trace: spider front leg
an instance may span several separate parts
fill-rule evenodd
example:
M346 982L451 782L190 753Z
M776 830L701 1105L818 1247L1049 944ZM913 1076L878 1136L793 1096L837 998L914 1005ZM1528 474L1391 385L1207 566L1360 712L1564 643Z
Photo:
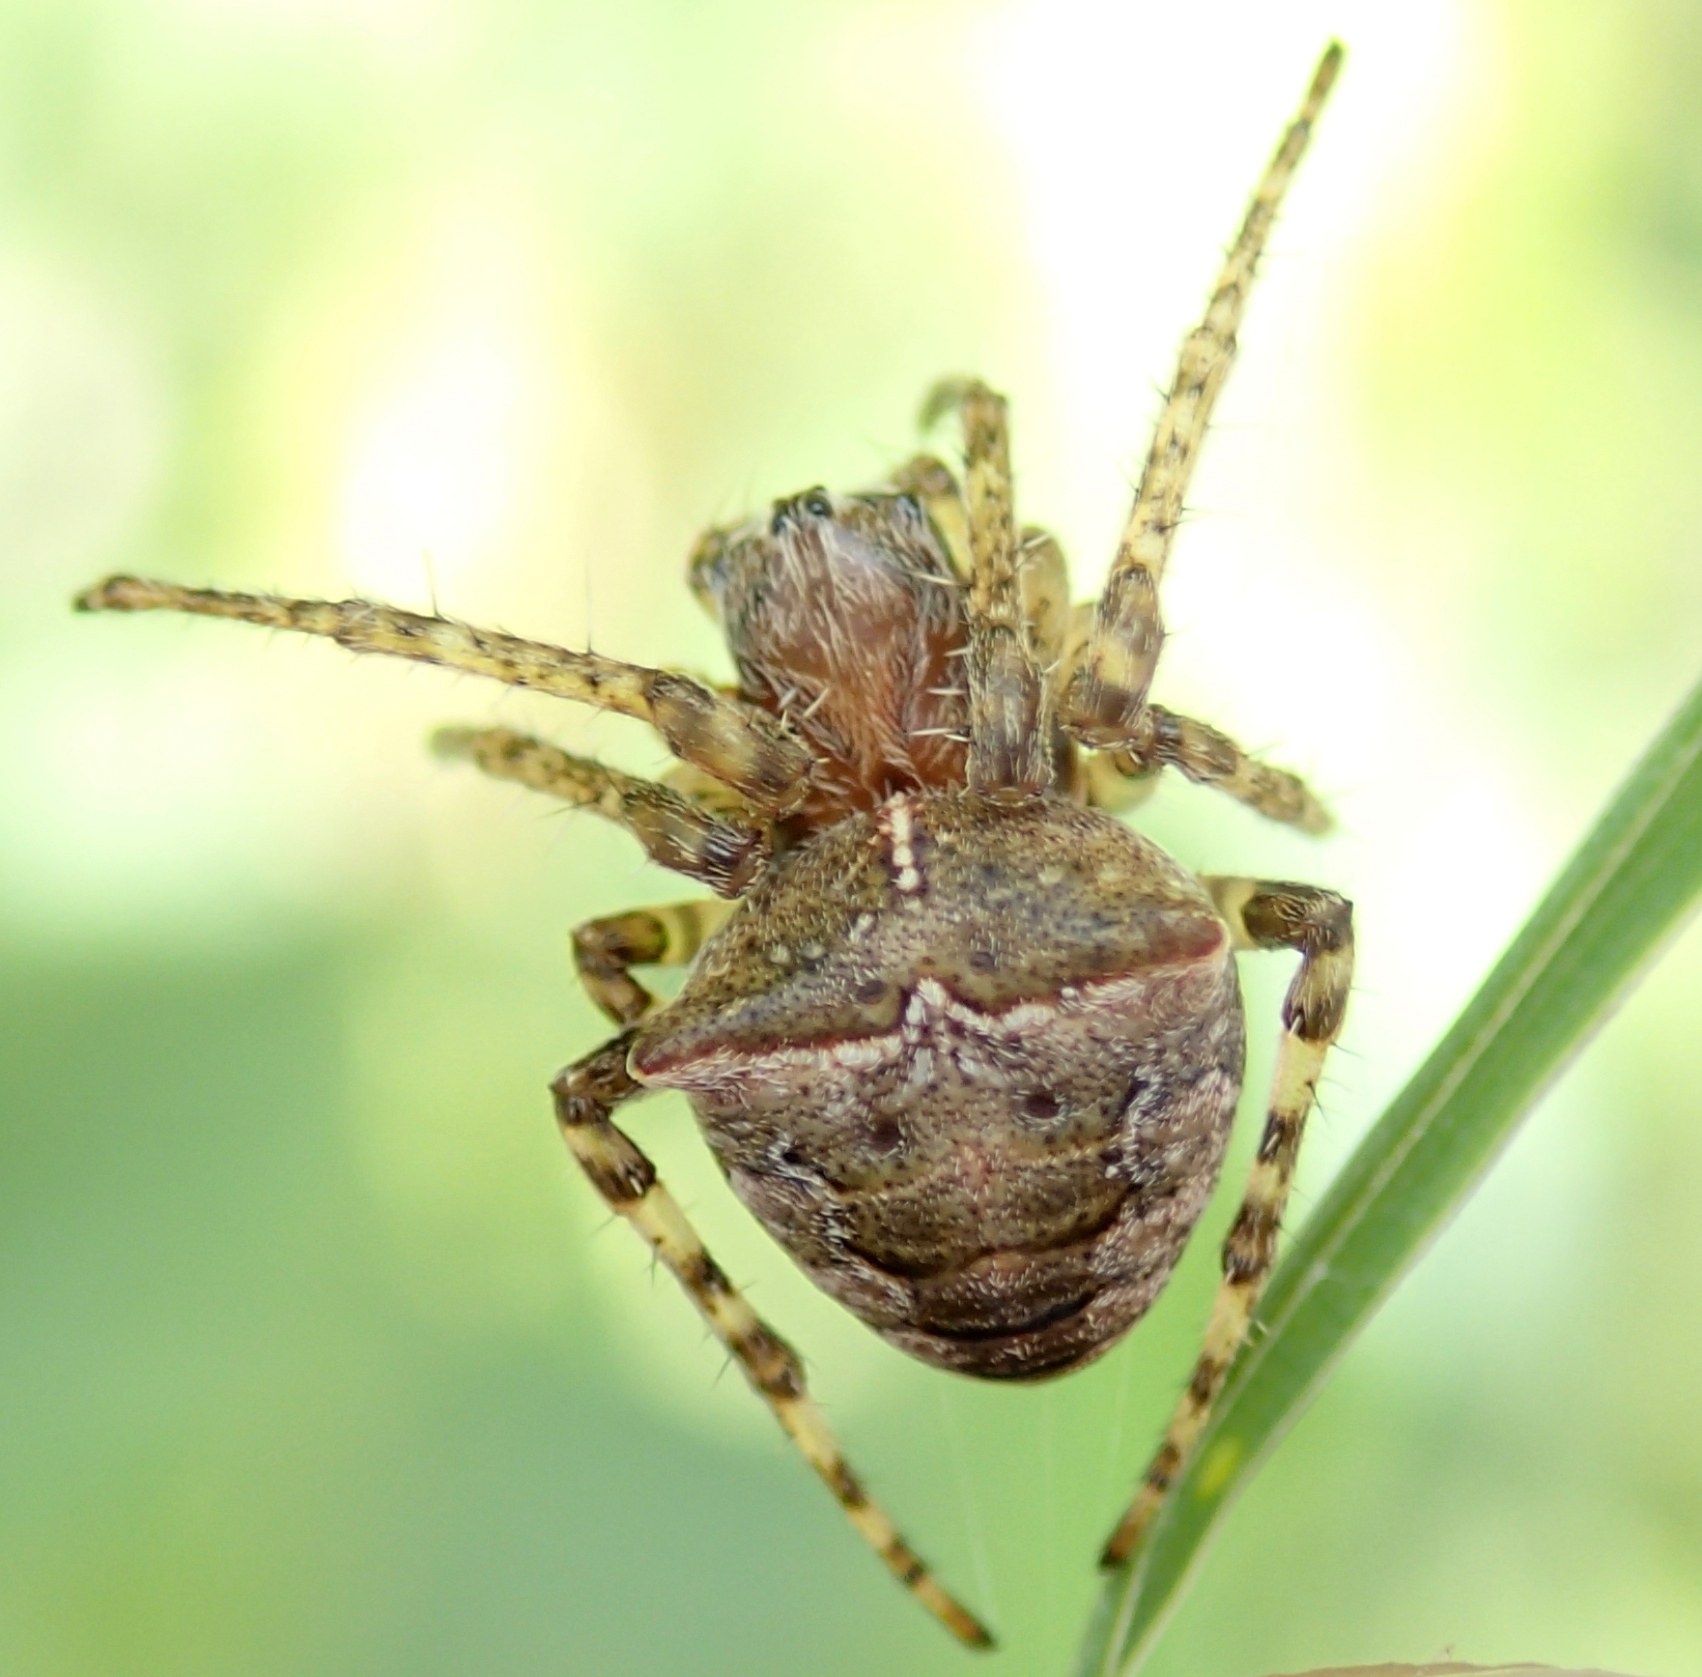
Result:
M1353 947L1350 903L1335 893L1311 886L1210 876L1203 881L1229 925L1238 948L1298 950L1302 962L1284 1000L1283 1030L1265 1125L1241 1204L1223 1247L1223 1276L1192 1377L1130 1508L1104 1548L1101 1564L1112 1567L1126 1562L1146 1534L1203 1429L1233 1359L1246 1336L1251 1315L1274 1262L1278 1230L1291 1187L1296 1158L1327 1049L1339 1036L1351 981Z
M610 1208L627 1221L680 1283L705 1320L853 1523L892 1573L955 1637L972 1646L991 1646L990 1632L940 1585L850 1469L822 1415L807 1392L802 1365L793 1349L757 1316L705 1248L673 1198L660 1183L652 1163L611 1119L617 1108L643 1091L626 1067L636 1031L629 1029L560 1074L552 1086L558 1123L575 1158Z
M1255 270L1277 212L1341 64L1342 48L1333 42L1321 58L1302 106L1267 167L1223 265L1203 319L1184 344L1083 657L1071 681L1062 710L1064 724L1085 744L1118 746L1136 724L1155 671L1163 638L1158 591L1212 408L1229 371Z
M950 409L958 409L963 423L970 574L968 596L970 737L967 781L972 790L998 797L1023 798L1052 787L1051 695L1035 649L1023 572L1031 554L1019 538L1015 520L1005 400L977 380L943 380L923 403L922 423L925 428Z
M501 728L444 728L433 737L433 749L444 758L469 761L492 777L513 781L601 815L634 833L652 860L729 898L745 890L769 858L767 830L751 822L715 814L679 791L570 754L527 735Z
M772 716L738 699L716 693L686 676L473 627L459 622L358 599L335 602L192 588L120 575L108 578L76 597L76 609L87 611L170 611L232 619L329 638L355 652L375 652L443 666L624 714L651 724L676 756L733 786L764 810L781 814L797 806L806 794L812 757Z

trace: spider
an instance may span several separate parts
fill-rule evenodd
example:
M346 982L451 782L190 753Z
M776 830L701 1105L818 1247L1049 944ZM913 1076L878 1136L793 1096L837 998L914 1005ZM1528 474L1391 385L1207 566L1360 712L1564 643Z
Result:
M1101 1558L1123 1564L1147 1531L1205 1422L1265 1282L1322 1059L1341 1029L1352 964L1351 906L1334 892L1302 884L1192 874L1117 819L1169 767L1304 831L1324 831L1329 817L1297 777L1254 760L1221 731L1148 701L1162 642L1158 589L1209 414L1229 367L1258 255L1342 59L1332 43L1258 187L1199 326L1187 337L1106 587L1097 603L1070 609L1063 555L1052 537L1014 521L1005 401L977 380L946 380L926 400L925 425L955 411L963 431L964 481L926 454L862 494L806 489L751 522L703 535L690 560L689 584L722 623L739 678L735 689L372 603L216 592L116 575L78 597L82 610L177 610L323 635L351 648L444 665L646 720L680 762L664 783L638 779L502 728L444 730L437 749L623 825L657 863L713 891L716 898L601 917L574 932L577 971L617 1034L560 1073L551 1087L560 1132L594 1188L666 1265L865 1539L904 1586L964 1643L990 1645L988 1630L939 1583L852 1471L807 1390L801 1360L717 1265L616 1115L647 1089L682 1089L736 1194L818 1284L891 1342L928 1363L985 1379L1036 1380L1087 1364L1119 1340L1158 1295L1216 1182L1243 1075L1244 1028L1233 955L1249 948L1296 952L1270 1102L1199 1357L1157 1453ZM659 1005L633 969L690 965L676 999Z

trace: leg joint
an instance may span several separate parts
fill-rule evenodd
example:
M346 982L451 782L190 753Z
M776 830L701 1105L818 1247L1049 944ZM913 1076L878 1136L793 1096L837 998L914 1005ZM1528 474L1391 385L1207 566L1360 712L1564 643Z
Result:
M743 1365L752 1383L764 1396L777 1403L797 1400L804 1396L805 1388L802 1366L792 1347L771 1330L760 1324L730 1340L730 1348Z

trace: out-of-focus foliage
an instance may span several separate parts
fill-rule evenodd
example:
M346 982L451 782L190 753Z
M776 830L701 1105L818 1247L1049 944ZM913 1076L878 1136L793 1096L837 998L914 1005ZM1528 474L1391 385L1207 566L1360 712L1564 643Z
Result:
M1351 55L1263 277L1171 577L1162 695L1306 770L1341 808L1343 833L1314 846L1185 786L1166 788L1140 819L1191 864L1335 884L1357 901L1363 980L1303 1168L1296 1217L1462 1003L1693 674L1702 616L1702 377L1702 19L1682 3L1144 8L1072 0L566 5L533 0L3 0L0 15L0 729L7 791L0 801L0 1669L29 1673L942 1671L960 1658L882 1576L623 1228L607 1227L552 1135L543 1085L603 1029L571 981L564 932L586 915L684 894L614 834L429 761L421 742L439 720L507 720L644 770L662 759L637 729L211 623L72 619L68 595L105 570L393 598L629 656L724 671L679 576L696 527L807 483L868 481L912 447L912 406L938 372L973 368L1012 393L1023 513L1059 530L1085 593L1108 558L1154 402L1255 174L1329 34ZM1150 1670L1246 1672L1455 1652L1680 1672L1702 1644L1702 1447L1695 1426L1700 949L1692 933L1555 1094L1244 1501ZM940 1569L996 1620L1012 1673L1061 1667L1096 1585L1091 1561L1185 1375L1210 1291L1222 1204L1153 1317L1104 1365L1041 1390L977 1389L910 1365L810 1293L714 1181L682 1108L660 1099L633 1120L736 1277L800 1344L850 1450ZM1267 1076L1284 963L1248 962L1252 1085Z
M1612 1677L1611 1673L1533 1665L1525 1663L1488 1667L1450 1663L1415 1665L1386 1663L1377 1665L1333 1669L1302 1674L1296 1673L1292 1677Z

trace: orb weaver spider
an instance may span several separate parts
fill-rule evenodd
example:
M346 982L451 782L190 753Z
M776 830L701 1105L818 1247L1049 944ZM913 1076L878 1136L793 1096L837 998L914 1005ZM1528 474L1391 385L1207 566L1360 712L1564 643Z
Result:
M1120 1340L1163 1287L1216 1182L1240 1088L1245 1037L1233 954L1272 948L1298 953L1263 1135L1223 1252L1224 1273L1194 1372L1134 1500L1102 1556L1120 1565L1140 1542L1206 1420L1267 1275L1321 1061L1341 1029L1352 966L1351 907L1335 892L1289 882L1193 875L1114 817L1170 766L1278 821L1321 832L1329 818L1297 777L1254 760L1222 732L1148 700L1163 640L1158 590L1210 411L1230 366L1255 264L1342 59L1332 43L1261 181L1199 325L1186 339L1107 584L1096 604L1071 610L1061 549L1014 517L1005 401L977 380L946 380L927 399L924 424L955 411L963 428L964 482L928 455L857 495L812 488L697 544L689 581L722 624L738 673L737 690L386 606L201 590L116 575L78 597L85 611L173 610L291 629L552 694L648 721L680 763L665 783L638 779L502 728L444 730L439 750L623 825L658 864L712 890L719 898L598 918L574 933L578 973L618 1033L558 1075L551 1089L561 1133L594 1188L670 1270L860 1532L903 1585L962 1641L986 1646L990 1633L937 1582L853 1472L807 1391L799 1356L752 1309L709 1253L615 1114L647 1089L682 1089L736 1194L820 1286L894 1344L926 1362L982 1378L1031 1381L1081 1366ZM633 969L690 965L677 998L659 1005Z

